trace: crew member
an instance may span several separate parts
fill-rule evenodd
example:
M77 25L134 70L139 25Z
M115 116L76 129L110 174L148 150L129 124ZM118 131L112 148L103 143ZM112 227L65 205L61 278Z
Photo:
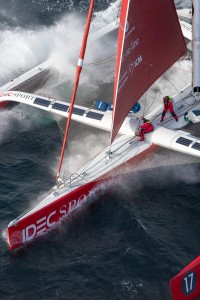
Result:
M150 121L148 119L144 118L143 119L143 123L140 127L139 133L140 139L140 141L144 141L145 140L144 135L145 133L152 132L154 128Z
M176 121L177 122L178 122L178 118L174 111L172 99L172 97L168 96L164 96L166 97L163 97L164 108L162 114L161 121L160 121L161 123L164 119L165 115L167 111L168 110L169 110L171 114L174 118Z

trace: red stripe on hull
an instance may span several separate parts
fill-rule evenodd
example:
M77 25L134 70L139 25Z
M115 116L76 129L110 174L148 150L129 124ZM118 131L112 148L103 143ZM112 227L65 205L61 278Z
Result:
M82 204L86 201L89 195L91 190L95 187L95 181L84 185L80 187L68 194L56 200L52 203L31 214L20 221L14 225L8 227L8 241L11 252L12 251L23 246L24 245L53 228L57 224L65 217L71 213Z
M138 164L142 159L150 154L155 151L155 145L152 145L151 147L120 165L109 172L91 182L84 185L67 194L56 200L52 203L29 215L15 224L8 226L8 241L10 250L12 251L22 247L36 238L55 227L60 221L82 205L87 202L89 196L93 189L111 178L115 178L130 171L130 166Z

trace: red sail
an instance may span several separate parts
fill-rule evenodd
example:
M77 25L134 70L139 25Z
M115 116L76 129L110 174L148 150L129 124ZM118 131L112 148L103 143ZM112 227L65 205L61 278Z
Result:
M118 45L116 63L116 70L113 100L113 125L111 139L112 143L129 111L150 86L186 51L185 43L182 34L173 0L122 0L122 4L118 37Z

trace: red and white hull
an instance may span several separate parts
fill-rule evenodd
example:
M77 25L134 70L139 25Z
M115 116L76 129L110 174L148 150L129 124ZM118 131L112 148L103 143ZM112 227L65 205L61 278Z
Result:
M77 208L87 201L90 192L95 186L98 183L94 181L78 188L71 192L67 193L67 194L57 198L55 196L55 200L47 205L31 213L31 212L18 220L18 221L15 220L9 224L8 229L8 239L9 247L11 251L15 250L21 247L50 230L58 224L63 218L67 216L71 213Z
M153 144L150 148L149 142L139 142L137 138L132 139L125 137L121 137L116 141L113 149L113 153L110 158L106 152L108 149L99 154L95 159L90 162L77 173L76 177L72 178L63 184L58 188L51 191L48 197L47 197L34 207L11 222L8 226L8 241L10 250L13 251L24 246L53 228L65 218L69 216L83 205L87 205L90 203L90 199L95 190L101 189L101 185L107 183L111 179L131 171L131 166L136 164L145 154L148 155L153 151L155 147ZM119 157L119 152L124 153L124 156ZM135 144L138 143L138 147L136 151ZM120 148L122 149L115 154L115 150L119 150Z

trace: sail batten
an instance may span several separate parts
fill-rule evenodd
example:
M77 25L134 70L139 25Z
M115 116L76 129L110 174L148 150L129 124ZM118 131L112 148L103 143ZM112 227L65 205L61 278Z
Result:
M118 35L118 43L116 61L116 67L114 87L113 98L113 123L111 137L112 142L131 108L157 79L175 62L183 55L186 50L184 39L181 30L173 0L156 0L152 1L140 0L122 0L120 19L120 23Z

